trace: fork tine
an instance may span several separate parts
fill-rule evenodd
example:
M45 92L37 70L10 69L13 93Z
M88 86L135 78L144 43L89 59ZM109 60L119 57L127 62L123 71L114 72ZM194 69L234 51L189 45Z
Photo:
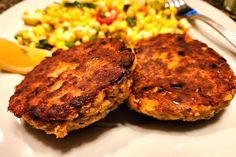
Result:
M172 0L172 2L176 8L179 8L180 6L180 4L178 0Z
M180 5L181 6L187 5L186 4L184 0L178 0L178 1Z
M196 10L190 7L185 1L186 0L166 0L166 3L169 3L165 6L170 7L175 7L177 10L177 15L188 17L193 19L196 18L201 20L211 26L221 34L236 48L236 34L235 34L231 31L227 29L223 26L220 24L215 22L215 21L204 15L199 14Z
M166 3L166 7L175 7L177 10L177 15L184 15L190 13L190 14L194 14L197 12L194 10L189 6L187 4L185 1L186 0L167 0Z
M171 7L175 7L175 6L172 0L166 0L166 5L165 6L166 8Z
M166 0L166 7L174 7L179 8L183 6L184 4L185 6L185 4L184 0Z
M188 8L188 7L184 0L171 0L175 7L179 10L183 9L184 8Z
M176 0L174 1L178 1L178 2L180 6L181 8L181 6L185 6L189 7L185 1L186 0Z

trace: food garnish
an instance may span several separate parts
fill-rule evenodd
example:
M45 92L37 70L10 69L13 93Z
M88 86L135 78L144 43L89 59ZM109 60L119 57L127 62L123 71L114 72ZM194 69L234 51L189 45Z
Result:
M5 71L17 73L21 74L25 74L29 72L46 57L50 56L52 52L44 50L35 48L31 48L24 46L20 46L19 44L9 41L5 39L0 38L0 69Z

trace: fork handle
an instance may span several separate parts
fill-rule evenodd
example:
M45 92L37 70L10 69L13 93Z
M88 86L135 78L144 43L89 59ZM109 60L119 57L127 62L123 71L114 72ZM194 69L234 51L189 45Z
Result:
M198 14L194 14L196 15L189 16L189 18L197 19L201 20L211 26L218 32L223 36L236 48L236 37L235 33L234 33L231 31L227 29L223 26L210 18L204 15Z

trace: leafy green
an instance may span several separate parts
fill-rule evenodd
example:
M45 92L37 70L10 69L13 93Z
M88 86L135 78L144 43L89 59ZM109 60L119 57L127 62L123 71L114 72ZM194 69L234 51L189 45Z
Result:
M39 40L39 41L37 45L37 48L47 49L51 49L53 46L48 43L47 39L43 39Z
M75 45L74 42L66 41L65 40L65 45L69 48L73 47Z
M129 26L134 27L132 26L136 26L136 19L133 17L127 17L126 20Z
M17 41L18 37L22 37L20 36L22 35L16 34L14 37Z
M74 1L76 2L65 2L64 5L66 7L76 7L81 8L85 7L90 8L96 8L97 6L97 5L92 3L88 3L84 2L85 3Z
M131 5L129 4L125 4L123 7L123 11L126 12L127 12L129 8Z
M22 38L24 45L29 45L30 43L30 39L26 38Z
M149 2L153 9L155 9L155 11L159 11L163 8L165 4L165 0L155 0L150 2Z

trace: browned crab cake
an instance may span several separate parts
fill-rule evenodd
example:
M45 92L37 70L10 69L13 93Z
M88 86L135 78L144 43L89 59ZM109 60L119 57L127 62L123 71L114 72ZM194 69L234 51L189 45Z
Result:
M93 41L78 47L75 47L65 51L61 50L54 52L52 57L48 58L41 62L38 66L25 76L25 78L16 88L15 94L10 98L9 111L13 112L16 116L21 118L36 128L44 130L47 134L54 134L59 138L65 137L68 131L79 129L89 125L105 117L109 111L113 110L127 98L130 92L130 88L132 84L132 79L131 75L134 67L133 61L134 63L135 56L128 47L127 49L123 42L112 39L101 39L99 40Z
M212 117L217 113L225 108L233 98L236 91L236 81L234 73L230 68L225 59L205 44L199 41L188 39L185 35L169 34L165 34L140 41L135 46L135 50L137 61L137 65L134 74L134 83L132 88L132 92L129 97L129 103L131 108L137 111L161 120L172 120L195 121L201 119L208 119Z

